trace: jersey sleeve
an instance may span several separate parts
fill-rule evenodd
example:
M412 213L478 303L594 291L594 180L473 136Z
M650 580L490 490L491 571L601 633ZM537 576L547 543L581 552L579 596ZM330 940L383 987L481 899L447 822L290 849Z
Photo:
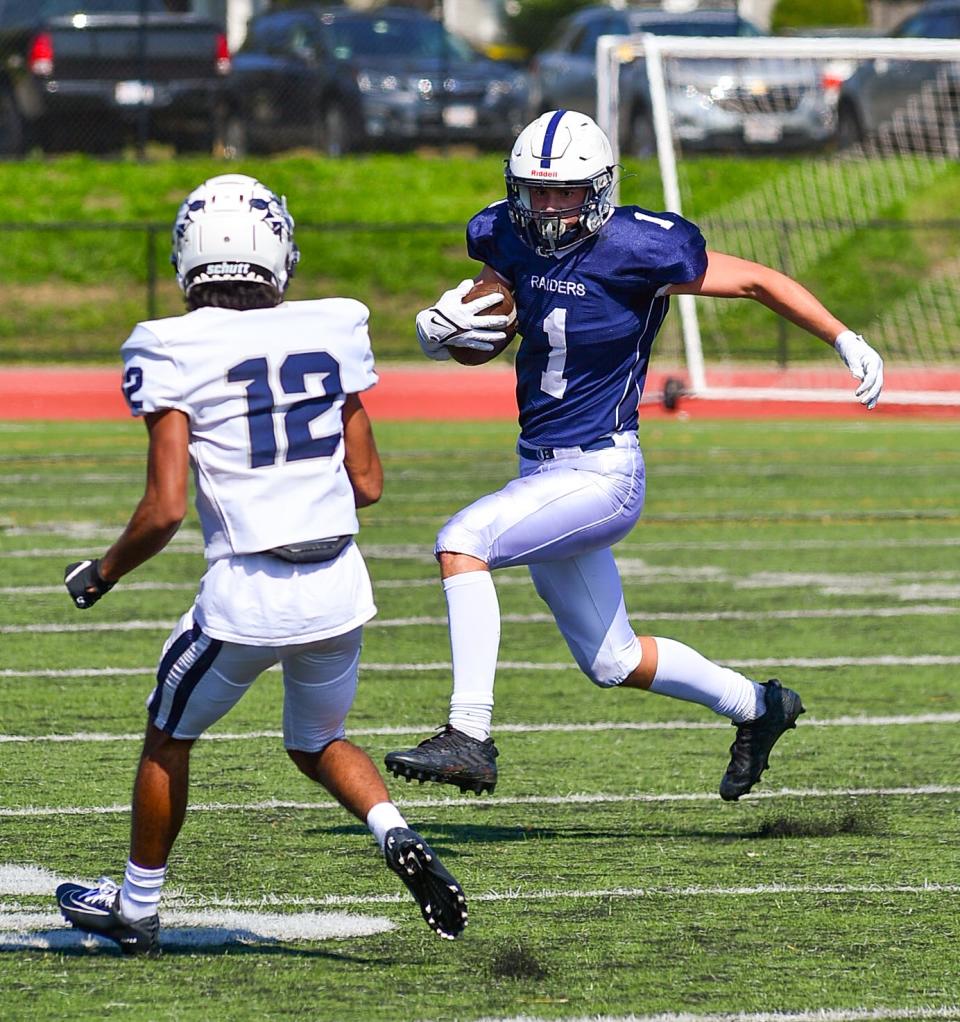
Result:
M497 240L502 238L504 230L512 230L509 223L506 202L500 201L489 206L475 215L468 223L466 231L467 252L471 258L492 267L506 282L513 284L513 275L506 256Z
M652 281L659 289L674 284L686 283L695 279L705 272L707 264L705 239L696 225L674 214L666 214L674 225L668 233L662 259L655 267L655 272L652 276Z
M632 246L637 272L646 284L658 292L672 284L686 283L695 279L705 271L707 265L705 240L698 226L674 213L666 212L653 213L635 207L629 208L633 237Z
M344 394L361 393L373 387L378 381L368 325L369 321L369 309L361 302L351 299L340 299L337 314L339 330L342 341L337 347L340 364L341 386Z
M138 324L120 350L124 365L123 384L123 393L132 415L137 416L165 409L177 409L189 414L190 410L186 400L182 370L169 349L154 333L142 324Z

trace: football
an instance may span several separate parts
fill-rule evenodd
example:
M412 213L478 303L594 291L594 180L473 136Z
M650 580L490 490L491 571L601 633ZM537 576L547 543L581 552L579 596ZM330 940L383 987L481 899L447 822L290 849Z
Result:
M505 329L506 339L496 343L493 351L480 351L469 348L455 346L455 339L447 345L452 358L460 364L472 366L484 364L496 357L513 341L517 330L515 305L512 294L507 286L499 282L483 281L474 285L461 301L466 303L492 293L499 293L502 297L499 303L482 312L481 315L505 315L511 317L511 321Z

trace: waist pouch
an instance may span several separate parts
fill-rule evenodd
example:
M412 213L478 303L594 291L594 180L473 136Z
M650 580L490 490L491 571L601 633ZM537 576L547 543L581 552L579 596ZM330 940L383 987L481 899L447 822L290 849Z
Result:
M298 563L317 563L329 561L335 559L354 539L353 535L346 535L338 537L327 538L275 547L264 552L289 562Z

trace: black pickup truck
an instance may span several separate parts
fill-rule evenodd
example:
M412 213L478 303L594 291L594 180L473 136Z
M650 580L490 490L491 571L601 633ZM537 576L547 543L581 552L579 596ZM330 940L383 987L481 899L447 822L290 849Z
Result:
M218 138L223 116L224 80L230 69L230 55L221 25L188 12L178 0L0 0L0 156L15 156L35 146L47 150L78 149L95 152L115 149L127 142L142 144L148 141L171 143L179 150L210 150Z

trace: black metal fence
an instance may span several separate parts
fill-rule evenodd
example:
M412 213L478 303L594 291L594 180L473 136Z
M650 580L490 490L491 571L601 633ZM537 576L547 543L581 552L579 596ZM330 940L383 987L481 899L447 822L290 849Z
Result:
M115 364L120 345L137 321L182 313L184 306L170 263L170 224L157 222L76 222L0 223L0 279L4 280L4 300L0 308L0 363L77 362ZM882 342L885 350L907 361L960 361L960 276L955 255L960 219L910 222L878 219L857 224L791 221L716 222L708 234L712 246L775 265L806 283L842 319ZM288 294L293 300L345 295L364 301L371 310L371 332L379 359L419 358L412 327L417 311L478 267L465 256L464 223L297 223L297 236L303 257ZM781 365L823 354L801 331L753 303L704 300L701 325L707 358L759 360ZM678 316L669 316L657 344L660 364L682 361ZM726 241L739 229L774 240L768 258ZM815 229L829 238L834 247L812 264L797 244Z

